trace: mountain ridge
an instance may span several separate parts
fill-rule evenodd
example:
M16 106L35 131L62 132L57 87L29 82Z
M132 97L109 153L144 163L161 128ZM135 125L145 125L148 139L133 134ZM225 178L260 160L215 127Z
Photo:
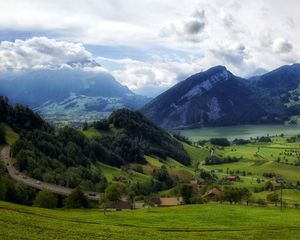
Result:
M291 95L290 91L297 89L300 83L300 64L293 64L284 66L262 75L247 79L236 76L229 71L223 66L216 66L211 68L206 71L197 73L191 76L172 87L145 105L141 110L144 114L162 127L174 129L179 128L189 128L205 126L216 126L261 123L282 123L288 120L292 112L300 115L298 104L300 110L300 103L295 105L291 111L290 107L286 105L290 100ZM280 97L273 96L280 93ZM274 103L274 109L271 108Z
M94 120L107 115L117 109L125 107L133 109L141 107L149 98L134 94L128 87L121 85L112 75L107 72L92 72L76 69L39 69L41 70L26 71L3 74L0 78L0 94L8 97L13 104L19 103L27 105L37 111L49 120L73 120L77 119L86 120ZM71 103L65 105L66 101Z

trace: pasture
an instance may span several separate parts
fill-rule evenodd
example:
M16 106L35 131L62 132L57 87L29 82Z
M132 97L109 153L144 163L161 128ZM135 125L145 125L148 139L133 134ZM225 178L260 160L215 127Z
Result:
M32 240L37 239L41 240L54 239L126 239L140 240L153 239L159 240L162 239L166 240L177 239L222 239L269 240L284 239L295 240L300 238L300 211L293 209L286 209L281 213L279 208L271 207L264 207L212 204L183 206L166 208L152 208L149 212L145 209L129 211L115 212L110 212L105 215L98 209L84 210L52 210L27 207L4 202L0 202L0 238L4 240L13 239L28 239Z

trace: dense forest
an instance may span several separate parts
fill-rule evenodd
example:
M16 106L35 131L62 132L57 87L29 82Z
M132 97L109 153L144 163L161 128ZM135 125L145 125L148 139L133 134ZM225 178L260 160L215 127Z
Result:
M11 147L11 155L16 161L16 168L27 175L39 180L60 185L74 188L79 186L83 189L92 191L103 192L107 184L100 167L96 163L100 162L119 167L131 163L145 163L144 156L145 154L158 156L162 158L171 157L185 164L189 164L190 160L181 143L172 137L165 131L157 127L149 121L138 112L130 111L125 109L114 112L108 119L93 123L97 129L108 130L111 125L118 130L113 136L106 136L89 139L81 132L75 129L68 127L56 129L48 124L37 114L33 112L28 108L20 105L13 107L9 105L7 98L1 98L0 103L0 111L1 121L14 129L21 137ZM153 173L153 178L148 184L152 186L150 191L164 189L173 185L170 177L165 174L164 169Z
M41 130L47 132L54 132L54 128L53 128L46 122L36 113L35 113L30 109L29 108L22 105L18 104L13 107L13 106L9 105L8 101L9 100L5 97L0 96L0 123L5 123L14 129L16 132L21 133L28 131L31 131L35 129Z
M164 159L170 157L185 165L190 165L190 158L183 148L182 144L171 136L165 131L157 126L146 118L138 111L132 111L125 109L121 109L112 113L106 122L107 125L111 124L116 128L121 130L115 136L111 136L96 139L105 146L122 157L127 162L137 162L144 163L144 155L155 155ZM95 124L99 127L99 125L106 126L101 121Z

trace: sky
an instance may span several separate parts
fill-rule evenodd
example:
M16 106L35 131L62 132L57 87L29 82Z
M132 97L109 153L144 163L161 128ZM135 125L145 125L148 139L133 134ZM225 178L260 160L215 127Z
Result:
M151 96L155 96L192 74L205 70L216 65L223 65L236 75L246 77L272 70L282 65L299 62L300 50L300 27L299 0L167 0L53 0L49 1L31 0L0 0L0 72L15 71L26 69L70 67L82 68L88 71L108 71L122 84L127 86L136 93Z

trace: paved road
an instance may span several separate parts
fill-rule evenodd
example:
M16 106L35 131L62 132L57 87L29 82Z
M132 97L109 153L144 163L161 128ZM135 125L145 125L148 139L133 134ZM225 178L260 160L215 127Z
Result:
M2 150L0 154L0 158L4 163L7 170L10 176L15 180L24 184L24 185L32 187L38 189L47 189L50 191L60 195L68 196L74 189L61 186L47 183L29 177L24 175L23 173L19 173L15 168L10 160L10 148L9 146L5 146ZM99 200L100 198L100 194L96 193L96 195L95 196L91 196L92 192L84 192L85 195L91 200Z

